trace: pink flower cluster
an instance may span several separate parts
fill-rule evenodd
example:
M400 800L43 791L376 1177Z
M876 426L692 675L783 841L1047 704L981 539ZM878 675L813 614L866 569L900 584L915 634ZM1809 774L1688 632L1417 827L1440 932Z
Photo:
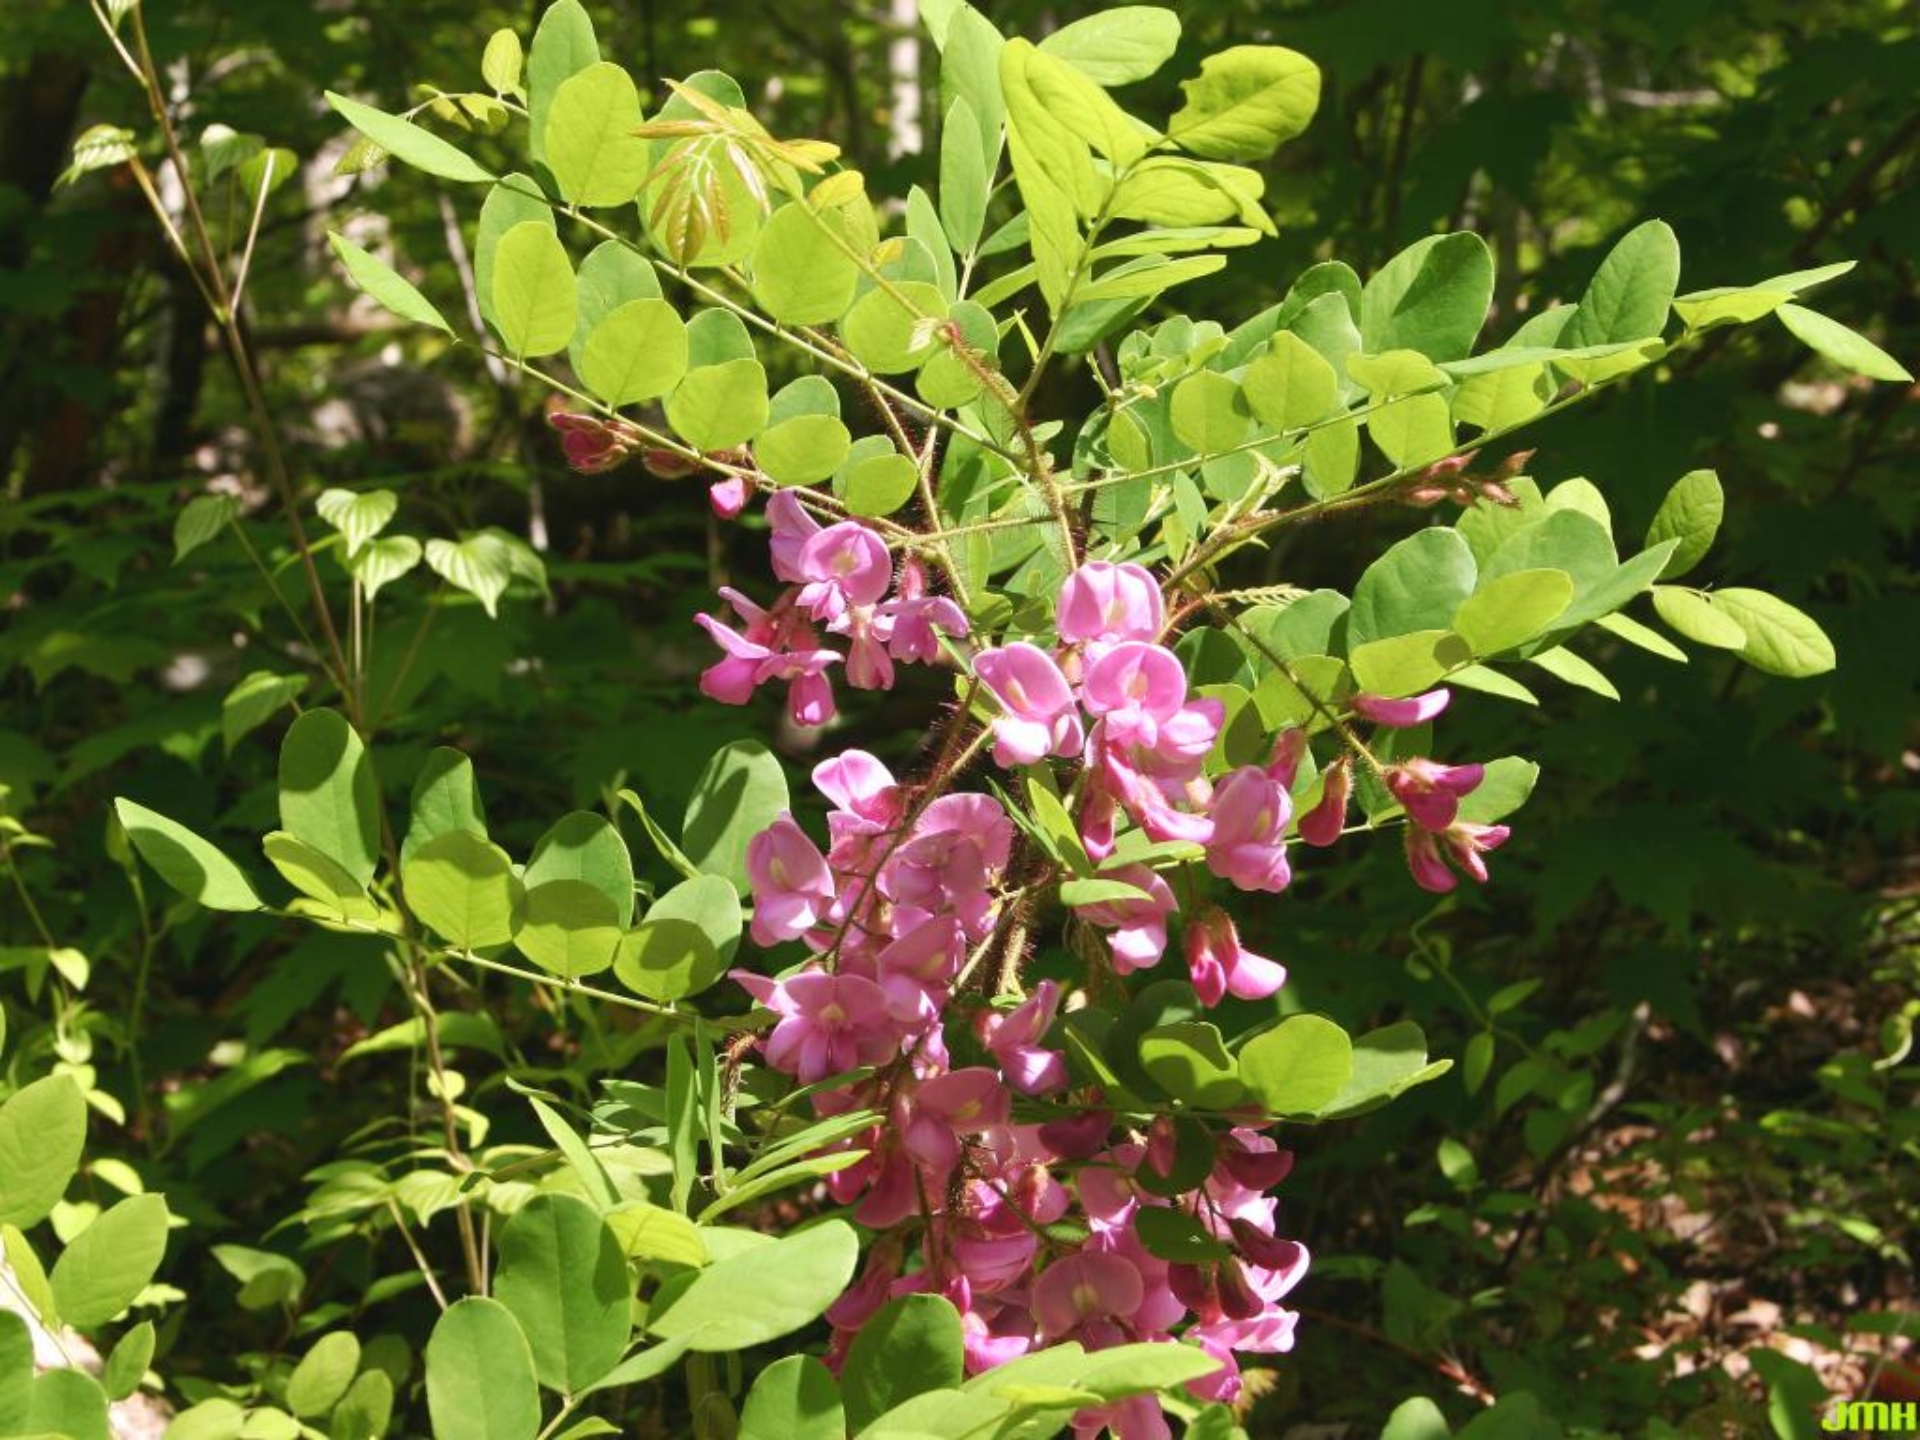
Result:
M892 559L884 540L870 528L851 519L823 527L806 513L794 491L781 490L768 501L773 571L789 587L766 609L729 587L720 591L738 618L733 626L704 613L694 617L722 649L723 657L700 676L701 692L726 704L744 704L763 683L786 681L789 713L797 725L820 726L837 713L829 668L844 663L847 682L857 689L888 689L894 683L895 663L932 663L940 654L939 635L966 636L970 626L953 600L929 594L925 569L911 558L902 565L896 584ZM844 653L827 645L822 632L848 642Z
M1130 1128L1095 1086L1077 1089L1063 1054L1047 1042L1066 998L1050 978L996 1005L973 979L990 960L1004 987L1021 983L1003 923L1032 877L1017 864L1014 820L992 796L902 787L876 757L855 749L815 767L814 784L831 804L825 851L787 814L749 843L753 939L763 947L799 941L810 957L780 977L733 973L776 1021L762 1043L766 1063L808 1086L820 1115L873 1111L878 1121L838 1143L849 1158L825 1183L833 1199L878 1234L861 1275L831 1310L833 1364L882 1304L905 1293L939 1293L960 1311L970 1374L1070 1339L1091 1348L1180 1337L1220 1359L1222 1369L1191 1387L1202 1399L1233 1400L1242 1390L1237 1356L1290 1350L1297 1316L1281 1303L1308 1267L1305 1247L1279 1235L1273 1190L1293 1158L1248 1123L1221 1129L1205 1177L1174 1182L1187 1142L1167 1117ZM1103 932L1112 967L1121 976L1161 962L1180 906L1166 878L1121 845L1177 841L1216 878L1244 892L1280 893L1292 880L1287 847L1306 732L1283 731L1266 761L1210 778L1205 766L1226 718L1219 702L1191 695L1182 662L1163 642L1168 617L1155 579L1139 565L1088 562L1070 575L1058 596L1056 645L1016 641L977 652L972 671L996 700L992 752L1002 767L1079 761L1080 777L1066 799L1106 888L1078 905L1079 918ZM787 679L795 719L818 724L833 713L825 671L840 662L856 687L889 684L894 661L935 659L939 633L964 635L965 619L909 565L896 587L884 542L857 522L820 527L780 495L770 505L775 570L791 588L766 612L727 591L745 632L699 617L727 653L702 679L708 694L739 702L768 679ZM1414 878L1435 891L1458 883L1448 863L1484 880L1481 855L1506 839L1506 828L1462 822L1459 802L1482 782L1483 768L1413 757L1378 772L1405 812ZM1227 910L1196 898L1179 921L1189 977L1202 1003L1271 997L1287 980L1284 966L1246 949ZM1297 820L1304 843L1329 846L1343 833L1354 779L1352 754L1327 765L1318 802ZM1162 1440L1171 1430L1151 1395L1075 1416L1076 1434ZM1355 696L1353 719L1402 730L1435 719L1450 697L1441 690L1405 699ZM1147 1243L1158 1229L1186 1230L1201 1261L1170 1262ZM822 647L821 632L848 640L847 653Z

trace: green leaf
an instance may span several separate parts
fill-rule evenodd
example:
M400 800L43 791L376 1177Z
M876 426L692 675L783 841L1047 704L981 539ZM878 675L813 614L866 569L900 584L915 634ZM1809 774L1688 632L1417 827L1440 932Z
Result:
M600 889L582 879L560 878L526 886L519 925L513 936L515 947L538 967L566 979L582 979L610 968L623 936L615 902Z
M605 1218L628 1258L644 1262L658 1260L696 1268L707 1264L710 1258L698 1227L689 1219L671 1210L642 1201L626 1202L606 1214Z
M1094 877L1064 881L1059 888L1061 903L1073 907L1141 901L1148 898L1146 892L1129 883L1117 880Z
M1247 439L1252 430L1251 416L1239 386L1226 375L1203 370L1182 380L1173 391L1169 409L1169 422L1177 440L1199 455L1212 455L1231 450Z
M359 582L370 606L385 586L412 571L420 562L423 552L419 541L410 536L390 536L369 542L359 553L346 562L347 571Z
M1747 644L1747 632L1734 617L1717 609L1711 594L1681 587L1655 586L1651 593L1655 609L1661 620L1679 634L1698 643L1718 648L1742 650Z
M642 121L640 99L632 78L619 65L602 61L578 70L559 84L545 116L544 157L564 198L582 208L603 208L633 201L652 167L651 145L636 132Z
M1239 45L1203 58L1199 77L1181 82L1186 104L1169 121L1168 134L1183 150L1206 159L1231 161L1264 159L1279 145L1304 131L1319 106L1321 73L1311 60L1291 50L1275 46Z
M843 482L836 485L851 512L863 516L882 516L894 513L912 497L918 482L919 470L912 458L893 450L860 459L847 469Z
M687 371L688 351L686 327L673 307L662 299L644 298L629 301L615 309L593 328L583 346L577 368L588 389L614 407L633 405L668 393Z
M606 896L615 908L618 924L623 928L631 923L634 907L634 873L630 854L617 828L601 814L579 810L563 817L536 843L523 875L524 882L530 887L555 879L573 879L587 882Z
M558 0L546 8L536 29L527 63L528 131L532 157L536 163L545 161L549 114L562 82L601 59L593 26L585 7L577 0Z
M1149 1076L1172 1097L1202 1110L1226 1110L1244 1102L1247 1096L1233 1061L1216 1026L1202 1022L1178 1022L1149 1029L1140 1039L1140 1061Z
M1246 367L1242 382L1246 401L1255 416L1268 427L1281 431L1294 430L1326 417L1335 406L1338 396L1339 381L1331 365L1315 350L1290 331L1281 331L1274 336L1265 350Z
M1681 264L1678 240L1666 222L1652 219L1629 231L1610 251L1580 299L1576 313L1560 339L1564 347L1572 348L1657 338L1663 332L1678 282Z
M1239 1053L1239 1078L1266 1112L1275 1115L1313 1115L1340 1094L1354 1073L1353 1045L1345 1031L1327 1019L1309 1014L1297 1014L1284 1019L1277 1027L1251 1040Z
M1150 77L1176 51L1181 29L1179 17L1172 10L1155 6L1123 5L1081 18L1046 36L1039 44L1040 51L1069 64L1103 88L1124 85Z
M751 259L754 295L770 316L787 324L810 325L838 322L853 303L860 268L846 244L828 228L838 224L831 214L816 212L802 200L781 206L771 216L755 241Z
M1687 472L1666 494L1647 532L1646 542L1649 547L1670 539L1678 541L1677 547L1669 557L1658 578L1666 581L1691 571L1709 550L1724 516L1724 494L1716 473L1708 468Z
M195 497L183 507L174 524L175 563L218 537L239 513L239 502L234 496L226 494L209 494Z
M1837 321L1798 305L1784 304L1776 311L1783 325L1806 345L1843 368L1871 379L1903 383L1912 382L1913 375L1893 357L1862 335Z
M991 189L989 161L974 112L965 96L957 96L949 105L942 123L938 199L939 214L943 231L955 251L966 256L978 245L983 228Z
M1345 1118L1376 1108L1416 1085L1438 1077L1451 1069L1451 1060L1428 1062L1425 1035L1415 1022L1402 1021L1367 1032L1353 1040L1353 1067L1351 1077L1336 1096L1324 1105L1320 1113L1329 1118Z
M1414 350L1434 361L1456 361L1468 355L1486 317L1494 286L1494 264L1485 242L1472 233L1462 232L1426 237L1403 250L1368 281L1362 293L1359 326L1364 350L1371 355L1402 348Z
M36 1318L50 1330L60 1324L57 1309L45 1271L34 1250L19 1226L0 1221L0 1259L11 1267L13 1285L29 1308L21 1313ZM9 1315L8 1311L0 1310L0 1316Z
M936 286L920 281L902 281L868 291L847 313L840 327L842 339L854 356L876 374L899 373L915 369L933 353L935 342L931 322L946 319L949 302Z
M1391 1413L1379 1440L1449 1440L1453 1433L1442 1412L1434 1402L1424 1397L1416 1397L1403 1402Z
M485 839L487 832L484 810L471 762L465 754L448 746L434 748L417 776L410 799L410 823L400 852L403 864L411 860L414 852L427 842L451 830L465 830Z
M1648 626L1620 612L1616 612L1601 617L1595 622L1603 629L1634 646L1676 663L1687 663L1688 657L1685 651Z
M27 1390L26 1412L15 1434L46 1440L111 1440L106 1394L91 1376L75 1369L53 1369L33 1379ZM170 1436L180 1427L169 1426Z
M373 1369L360 1374L353 1382L329 1418L328 1431L333 1440L381 1440L390 1427L394 1403L394 1382L384 1370Z
M957 1389L964 1377L963 1339L959 1315L950 1302L934 1294L909 1294L890 1301L859 1327L849 1348L841 1377L847 1425L856 1432L895 1406L933 1389Z
M737 359L692 369L673 392L666 404L666 416L674 429L690 446L703 451L725 450L752 440L767 423L769 408L766 371L757 359Z
M222 701L222 729L225 748L230 755L239 741L270 719L283 707L293 702L307 687L308 677L279 675L268 671L255 671L246 676Z
M1617 688L1595 667L1582 657L1563 647L1555 647L1530 656L1528 661L1567 683L1616 701L1621 698Z
M578 373L587 341L596 327L616 310L634 300L662 298L660 282L652 264L629 245L616 240L604 241L589 252L580 264L576 276L577 321L569 349L570 360Z
M362 492L333 488L322 492L315 504L316 511L327 524L343 537L350 558L383 530L397 512L398 498L392 490L380 489Z
M1511 649L1547 631L1568 606L1574 595L1573 579L1566 572L1552 569L1532 569L1512 572L1490 580L1464 601L1452 619L1452 629L1467 642L1476 656L1493 656Z
M842 1220L829 1220L750 1249L701 1270L663 1313L650 1316L650 1329L664 1340L687 1337L695 1352L725 1352L774 1341L816 1320L850 1283L860 1255L856 1233Z
M342 235L329 231L329 243L356 286L396 316L452 334L452 327L438 309L413 285L384 262Z
M127 1197L97 1216L66 1248L51 1270L50 1281L57 1310L65 1323L85 1330L107 1323L122 1313L151 1281L165 1252L168 1226L168 1209L161 1195L149 1193Z
M329 91L324 94L330 108L391 156L437 177L462 183L486 183L496 178L455 146L412 122Z
M339 713L327 708L305 711L288 730L281 746L278 775L279 812L283 829L339 864L362 890L371 883L380 853L382 826L380 797L371 759L358 735Z
M737 741L716 752L698 778L684 819L681 849L700 871L728 878L742 896L748 892L745 852L749 841L791 807L785 775L779 759L761 742Z
M185 897L211 909L242 912L263 909L263 904L248 878L231 860L202 838L172 820L122 797L115 801L116 813L136 851L168 885Z
M1536 786L1540 767L1535 763L1518 756L1506 756L1487 762L1481 785L1461 801L1460 814L1462 819L1484 824L1497 822L1523 806Z
M834 414L800 414L770 425L754 442L754 458L768 476L783 485L815 484L832 476L848 456L852 437L845 424Z
M632 1293L623 1248L593 1206L568 1194L538 1195L515 1214L500 1236L500 1265L494 1293L517 1320L531 1347L537 1377L544 1386L568 1395L581 1392L619 1363L631 1332Z
M798 1354L782 1357L761 1371L747 1395L739 1417L738 1440L844 1440L850 1430L833 1374L816 1358Z
M518 570L513 544L497 531L489 530L465 536L457 542L436 538L426 543L425 558L428 568L457 590L475 596L490 618L496 617L498 601L505 594Z
M615 974L633 992L664 1003L694 995L717 982L738 946L742 925L738 893L727 878L704 874L673 887L652 904L643 923L622 938L615 960Z
M505 944L513 938L515 916L521 899L521 887L506 853L480 836L463 829L448 831L419 846L403 866L403 881L407 902L413 913L455 949L471 951Z
M1392 546L1364 572L1354 588L1352 606L1348 614L1348 644L1354 651L1373 641L1426 630L1446 628L1475 589L1477 570L1471 550L1458 532L1441 526L1422 530Z
M1805 678L1834 670L1837 660L1832 642L1812 618L1783 600L1759 590L1735 587L1713 591L1712 603L1716 611L1734 620L1746 638L1740 656L1756 669L1784 678Z
M532 1351L512 1312L496 1300L472 1297L455 1302L437 1320L426 1348L426 1390L434 1440L535 1440L541 1425L541 1412Z
M263 851L274 868L301 894L321 904L337 920L370 922L376 919L379 911L367 894L366 888L332 858L284 831L275 831L263 838Z
M1717 287L1674 298L1672 308L1689 332L1703 331L1722 324L1751 322L1772 313L1793 298L1791 290L1753 286L1749 287Z
M575 328L578 302L575 278L565 250L549 223L530 219L516 224L501 237L494 258L492 300L500 333L510 355L526 359L552 354L566 348Z
M490 37L482 55L481 70L483 79L498 95L519 95L523 93L521 82L523 77L525 57L521 40L516 32L504 28L495 31Z
M1450 630L1428 629L1373 642L1355 648L1349 656L1353 677L1358 689L1391 699L1414 694L1472 662L1472 650L1464 639Z
M306 1418L327 1415L346 1394L360 1365L362 1345L351 1332L336 1331L323 1336L311 1347L295 1368L287 1383L286 1405L294 1415Z
M127 1398L139 1388L151 1363L156 1346L156 1333L152 1321L142 1321L122 1334L107 1359L101 1378L109 1402L116 1402Z
M473 251L475 298L483 318L498 331L500 322L494 303L494 274L499 241L515 226L529 222L538 223L551 230L556 228L554 213L531 176L516 173L505 176L489 190L481 209Z
M65 1074L52 1074L25 1085L0 1106L0 1222L25 1229L39 1223L57 1204L78 1169L86 1132L87 1108L79 1086Z
M1142 1245L1151 1255L1170 1262L1194 1265L1204 1265L1230 1258L1234 1253L1231 1247L1213 1236L1190 1213L1171 1207L1143 1206L1135 1212L1135 1224Z

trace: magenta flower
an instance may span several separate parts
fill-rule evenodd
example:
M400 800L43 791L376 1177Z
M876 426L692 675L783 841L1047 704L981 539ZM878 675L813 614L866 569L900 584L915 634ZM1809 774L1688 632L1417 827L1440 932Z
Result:
M1354 713L1359 717L1379 725L1395 728L1407 728L1433 719L1446 710L1451 698L1449 690L1443 687L1419 695L1402 698L1389 698L1363 693L1354 694L1349 702Z
M767 1064L807 1084L862 1066L884 1062L895 1054L899 1042L888 1013L885 995L877 984L861 977L809 970L779 981L736 969L732 975L761 1004L781 1017L763 1044Z
M548 414L548 422L560 434L563 453L569 467L580 473L597 474L611 470L626 462L639 449L640 437L630 424L617 418L607 419L585 414L556 411Z
M1093 561L1082 565L1065 580L1057 600L1057 630L1063 644L1100 644L1125 640L1156 641L1165 623L1164 602L1159 588L1150 573L1138 565Z
M883 538L866 526L854 521L843 521L816 531L799 547L798 567L803 584L798 604L823 623L838 620L849 608L875 605L884 597L892 581L892 561Z
M755 900L751 932L755 943L765 946L800 937L827 917L835 900L836 887L825 857L789 815L784 813L747 843L747 866Z
M866 751L854 749L817 765L812 772L812 779L816 789L836 806L836 810L878 828L892 825L900 818L902 803L897 782L884 763Z
M1318 803L1298 821L1298 834L1303 842L1318 847L1333 845L1343 832L1352 788L1352 763L1350 754L1343 753L1324 771L1322 796Z
M792 585L802 583L808 579L799 566L804 545L822 529L803 507L797 493L786 488L775 492L767 502L766 513L771 530L770 547L772 567L777 578Z
M1135 864L1104 873L1100 878L1121 882L1144 892L1141 897L1102 901L1077 907L1078 914L1089 923L1112 932L1107 939L1116 971L1124 974L1156 964L1164 954L1167 943L1167 917L1177 908L1174 895L1164 879L1146 866Z
M1050 655L1031 644L1017 641L1002 648L981 651L974 658L974 670L1008 712L993 721L995 760L1004 767L1035 763L1049 754L1076 759L1085 747L1085 731L1069 683Z
M1276 893L1284 891L1292 879L1283 841L1293 812L1289 792L1259 766L1244 766L1232 772L1215 789L1209 814L1214 826L1206 850L1209 870L1243 890Z
M1034 1284L1031 1297L1033 1314L1048 1342L1076 1337L1090 1348L1103 1348L1126 1340L1124 1324L1145 1298L1141 1274L1130 1261L1117 1255L1083 1250L1054 1261Z
M1484 778L1484 766L1477 764L1452 766L1417 757L1387 767L1384 776L1388 789L1400 801L1412 823L1427 830L1437 832L1447 830L1457 818L1460 800L1478 787Z
M878 606L878 628L882 630L889 651L896 660L908 663L933 663L940 657L939 632L955 638L970 634L970 624L958 605L948 597L929 594L925 568L916 558L908 558L901 567L895 597Z
M713 512L718 518L731 520L736 517L744 510L751 492L744 476L728 476L709 485L709 501Z
M1087 668L1081 696L1089 713L1110 719L1114 737L1151 746L1158 742L1160 727L1179 715L1186 701L1187 680L1178 658L1167 648L1138 641L1124 641L1107 650Z
M1023 1094L1039 1095L1067 1088L1069 1078L1063 1054L1040 1045L1055 1020L1061 989L1056 981L1045 979L1036 986L1035 993L1009 1012L983 1011L975 1024L981 1041L999 1064L1008 1085Z
M969 1067L927 1080L905 1101L900 1132L904 1146L937 1183L932 1188L942 1190L962 1155L961 1136L980 1133L1008 1123L1010 1099L996 1071L983 1067Z
M1229 993L1244 1000L1266 999L1284 985L1287 973L1283 965L1242 948L1232 917L1217 906L1187 924L1185 943L1186 955L1194 989L1204 1004L1214 1007Z
M1510 837L1508 826L1456 822L1442 832L1407 826L1405 834L1406 851L1410 872L1418 885L1432 893L1443 894L1451 892L1458 883L1448 860L1478 883L1486 883L1489 875L1481 855L1497 848Z

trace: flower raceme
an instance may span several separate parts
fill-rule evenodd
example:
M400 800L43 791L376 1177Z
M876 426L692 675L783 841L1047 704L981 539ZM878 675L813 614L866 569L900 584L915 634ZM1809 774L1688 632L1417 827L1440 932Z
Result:
M1201 1399L1232 1400L1241 1391L1237 1356L1289 1350L1298 1318L1283 1302L1308 1265L1306 1248L1281 1234L1273 1191L1292 1160L1256 1123L1215 1134L1213 1165L1185 1194L1165 1194L1181 1143L1165 1116L1137 1129L1075 1075L1053 1034L1060 1012L1082 1002L1058 977L1021 982L1037 880L1033 856L999 797L953 790L951 766L923 785L902 784L876 756L852 748L815 766L813 783L828 805L825 848L784 813L748 844L753 940L764 946L798 943L806 958L778 976L733 972L775 1022L761 1043L766 1063L808 1086L820 1115L873 1111L878 1121L837 1145L849 1159L826 1179L828 1193L878 1236L861 1275L830 1311L836 1367L859 1329L890 1298L921 1291L945 1296L961 1314L967 1368L974 1374L1067 1339L1093 1348L1180 1336L1221 1360L1223 1368L1192 1387ZM1287 981L1285 965L1246 947L1230 910L1204 896L1210 887L1277 895L1291 885L1290 839L1330 846L1344 830L1357 758L1371 765L1406 813L1407 860L1416 883L1436 892L1486 875L1483 857L1508 831L1460 819L1460 803L1482 783L1482 768L1411 757L1381 765L1353 739L1320 770L1318 803L1296 816L1295 795L1310 752L1306 730L1283 729L1264 763L1210 767L1226 718L1220 701L1192 694L1183 663L1166 642L1166 601L1146 568L1094 561L1072 572L1057 598L1054 638L1008 638L972 654L996 762L1006 770L1064 762L1078 777L1055 777L1102 887L1073 907L1077 921L1104 938L1105 964L1119 978L1160 966L1176 937L1195 996L1205 1006L1269 1000ZM882 538L856 520L820 525L784 490L768 503L773 571L786 587L768 608L722 590L737 622L698 617L723 654L701 679L707 693L741 704L763 683L785 680L794 719L820 725L835 714L828 674L837 666L856 689L890 686L896 663L936 663L969 633L966 619L911 558L896 571ZM1138 1221L1154 1207L1175 1207L1219 1242L1218 1259L1174 1264L1149 1250ZM1448 693L1351 699L1351 720L1397 731L1430 723L1447 709ZM1081 1412L1075 1431L1156 1440L1170 1431L1149 1398Z

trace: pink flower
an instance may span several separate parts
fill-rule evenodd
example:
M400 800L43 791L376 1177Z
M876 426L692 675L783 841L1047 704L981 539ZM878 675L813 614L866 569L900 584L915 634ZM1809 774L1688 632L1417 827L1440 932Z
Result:
M709 486L709 501L714 514L721 519L733 519L743 511L749 499L750 490L744 477L735 475L716 481Z
M1008 1084L1021 1093L1031 1095L1050 1093L1067 1087L1069 1080L1064 1055L1040 1045L1053 1023L1061 993L1058 983L1050 979L1039 982L1033 995L1009 1012L983 1011L976 1024L982 1042L997 1061Z
M942 1190L962 1154L961 1135L980 1133L1008 1123L1009 1095L995 1072L984 1067L970 1067L924 1081L905 1102L900 1132L904 1146L937 1183L933 1188Z
M1140 1272L1130 1261L1118 1255L1083 1251L1058 1259L1041 1274L1032 1291L1032 1310L1044 1336L1052 1342L1073 1336L1093 1349L1119 1343L1128 1338L1123 1325L1144 1299L1144 1286Z
M902 811L902 802L896 781L886 766L869 752L853 749L817 765L811 773L815 788L836 806L837 810L875 827L889 826L897 821Z
M1141 897L1103 901L1078 907L1078 914L1090 923L1112 932L1107 939L1116 971L1125 974L1158 963L1167 946L1167 918L1177 907L1172 891L1162 877L1145 866L1135 864L1104 873L1098 878L1121 882L1144 892Z
M754 895L754 911L750 934L756 943L765 946L800 937L827 917L836 896L834 879L824 856L789 814L784 813L747 843L747 866Z
M1206 848L1209 870L1243 890L1277 893L1285 890L1292 879L1283 841L1293 811L1288 791L1259 766L1244 766L1231 773L1214 790L1210 815L1214 827Z
M1030 643L1016 642L1002 648L981 651L974 658L974 670L1008 712L993 722L995 760L1004 767L1034 763L1050 754L1074 759L1084 750L1085 732L1069 683L1051 657Z
M861 977L809 970L780 981L735 969L732 976L762 1004L781 1017L764 1044L767 1064L807 1084L862 1066L880 1063L893 1057L899 1044L881 987Z
M1361 718L1386 727L1406 728L1431 720L1445 711L1450 701L1450 691L1443 687L1415 696L1400 698L1389 698L1363 693L1353 695L1349 702L1354 713Z
M695 615L695 620L724 651L722 659L702 673L700 684L702 692L723 703L744 704L758 685L782 678L789 682L789 710L798 725L818 726L833 718L834 706L831 685L824 672L842 657L830 650L817 648L817 636L804 619L783 602L772 611L764 610L736 591L724 587L720 592L747 626L744 635L706 614Z
M970 634L970 624L958 605L947 597L928 594L925 569L917 559L909 558L901 567L895 597L877 607L889 651L896 660L912 663L933 663L940 657L939 631L956 638Z
M1205 1005L1217 1005L1229 993L1244 1000L1266 999L1284 985L1287 973L1283 965L1242 948L1232 916L1216 906L1188 923L1185 942L1186 955L1194 989Z
M627 422L617 419L604 419L590 415L557 411L548 414L549 424L560 433L563 453L570 468L584 474L598 474L614 469L630 458L638 447L639 436Z
M805 545L821 528L804 509L797 493L789 488L775 491L768 501L766 511L771 530L770 547L772 567L777 578L787 583L798 584L809 579L800 568L801 553Z
M1137 641L1124 641L1108 649L1087 668L1081 696L1089 713L1110 719L1114 736L1152 747L1158 741L1160 728L1181 712L1187 696L1187 680L1178 658L1167 648Z
M891 584L892 562L884 540L868 527L854 521L843 521L814 532L800 546L797 568L804 583L798 603L819 621L837 621L850 607L871 606L881 601Z
M1497 848L1509 838L1510 830L1507 826L1457 822L1440 832L1409 825L1405 832L1406 852L1410 871L1418 886L1432 893L1445 894L1455 889L1458 881L1446 862L1451 861L1478 883L1485 883L1489 876L1481 855Z
M1063 584L1057 603L1058 633L1063 644L1088 644L1130 640L1157 641L1165 622L1164 602L1159 588L1150 573L1138 565L1093 561L1080 566Z
M1336 843L1344 828L1352 787L1352 760L1349 754L1343 753L1324 772L1322 798L1298 823L1298 835L1306 843L1320 848Z
M1388 789L1400 801L1412 823L1430 831L1444 831L1452 825L1457 817L1460 799L1479 787L1484 777L1484 767L1478 764L1452 766L1417 757L1387 767L1384 776Z

